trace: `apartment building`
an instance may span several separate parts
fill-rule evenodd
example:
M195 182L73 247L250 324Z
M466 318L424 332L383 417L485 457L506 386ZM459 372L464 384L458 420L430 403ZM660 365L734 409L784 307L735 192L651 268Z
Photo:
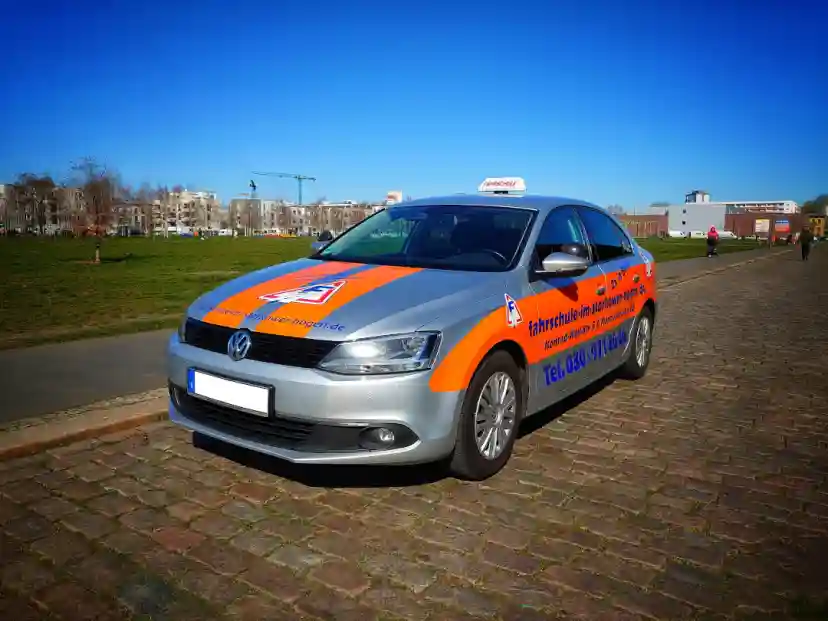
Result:
M47 196L36 197L30 190L15 184L0 184L0 231L35 232L51 235L74 230L84 222L85 207L82 190L79 188L58 186L49 191Z
M183 233L201 230L218 230L221 224L219 215L220 203L216 193L207 191L191 191L183 189L179 191L168 192L153 202L152 214L154 231L159 232Z
M261 234L318 235L323 229L338 234L369 216L376 211L377 207L353 202L335 203L321 203L309 205L300 205L279 200L252 198L235 198L230 201L226 219L228 227L241 231L246 235Z

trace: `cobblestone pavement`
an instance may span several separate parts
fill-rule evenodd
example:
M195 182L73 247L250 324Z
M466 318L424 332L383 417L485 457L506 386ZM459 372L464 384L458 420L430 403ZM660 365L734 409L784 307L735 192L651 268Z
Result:
M810 286L828 267L828 253L818 250L807 264L789 254L676 286L663 293L655 357L648 376L638 384L617 382L551 413L520 441L513 459L500 475L482 484L446 480L415 480L436 474L428 470L306 470L267 462L268 473L193 446L188 434L163 423L0 465L0 619L222 619L451 620L485 618L513 621L543 619L826 618L824 563L828 555L828 404L823 313L828 306L828 290Z

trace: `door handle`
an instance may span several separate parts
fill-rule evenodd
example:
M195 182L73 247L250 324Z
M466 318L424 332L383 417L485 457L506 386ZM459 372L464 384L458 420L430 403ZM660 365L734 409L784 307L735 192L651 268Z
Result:
M606 288L603 286L599 286L597 290L596 289L596 294L600 296L604 295L606 291Z
M634 283L638 283L640 280L640 276L639 274L635 274L633 277L633 281Z

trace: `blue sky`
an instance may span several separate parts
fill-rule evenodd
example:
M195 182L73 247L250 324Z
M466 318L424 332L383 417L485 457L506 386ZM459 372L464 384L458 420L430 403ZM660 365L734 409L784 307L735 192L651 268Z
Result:
M818 0L616 1L465 3L235 1L220 0L147 2L85 0L33 1L6 4L0 34L4 50L0 66L0 180L11 180L22 170L64 176L71 162L88 154L117 169L128 183L179 184L218 191L224 201L245 190L252 170L298 172L319 178L305 189L305 198L377 200L394 188L415 196L472 191L485 176L518 175L526 178L530 192L566 195L629 208L663 200L681 202L686 191L701 187L720 200L807 199L828 190L828 59L822 27L828 19L828 5ZM260 195L296 199L293 181L259 178Z

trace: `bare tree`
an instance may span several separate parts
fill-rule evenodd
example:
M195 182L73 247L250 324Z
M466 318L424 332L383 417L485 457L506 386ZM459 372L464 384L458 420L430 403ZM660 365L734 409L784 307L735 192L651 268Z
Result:
M18 185L13 183L4 185L3 208L3 223L5 232L9 234L13 229L22 224L24 217L23 207L21 205L21 196L22 188Z
M57 186L51 177L47 175L40 176L29 173L24 173L19 176L16 184L19 188L28 208L27 212L32 223L40 235L44 234L48 216L56 202L55 190Z
M11 221L11 196L13 191L10 183L9 185L5 185L0 196L0 223L2 226L2 230L0 233L8 235L10 231Z
M167 186L159 186L155 191L155 199L159 201L160 205L160 215L162 222L164 237L169 237L169 211L170 191Z
M149 184L143 182L135 193L134 198L135 209L140 217L142 234L147 235L152 233L154 228L153 191Z
M94 263L100 263L101 255L101 243L103 235L110 225L113 213L113 207L116 193L114 180L115 176L103 166L99 165L93 158L88 157L73 165L72 170L78 176L88 217L91 221L96 238Z
M260 230L262 227L262 216L261 201L258 199L249 199L244 201L246 214L245 217L245 221L247 228L246 235L252 235L256 230Z
M309 225L311 229L311 232L319 233L327 228L327 220L326 216L330 208L318 202L310 207L310 212Z

